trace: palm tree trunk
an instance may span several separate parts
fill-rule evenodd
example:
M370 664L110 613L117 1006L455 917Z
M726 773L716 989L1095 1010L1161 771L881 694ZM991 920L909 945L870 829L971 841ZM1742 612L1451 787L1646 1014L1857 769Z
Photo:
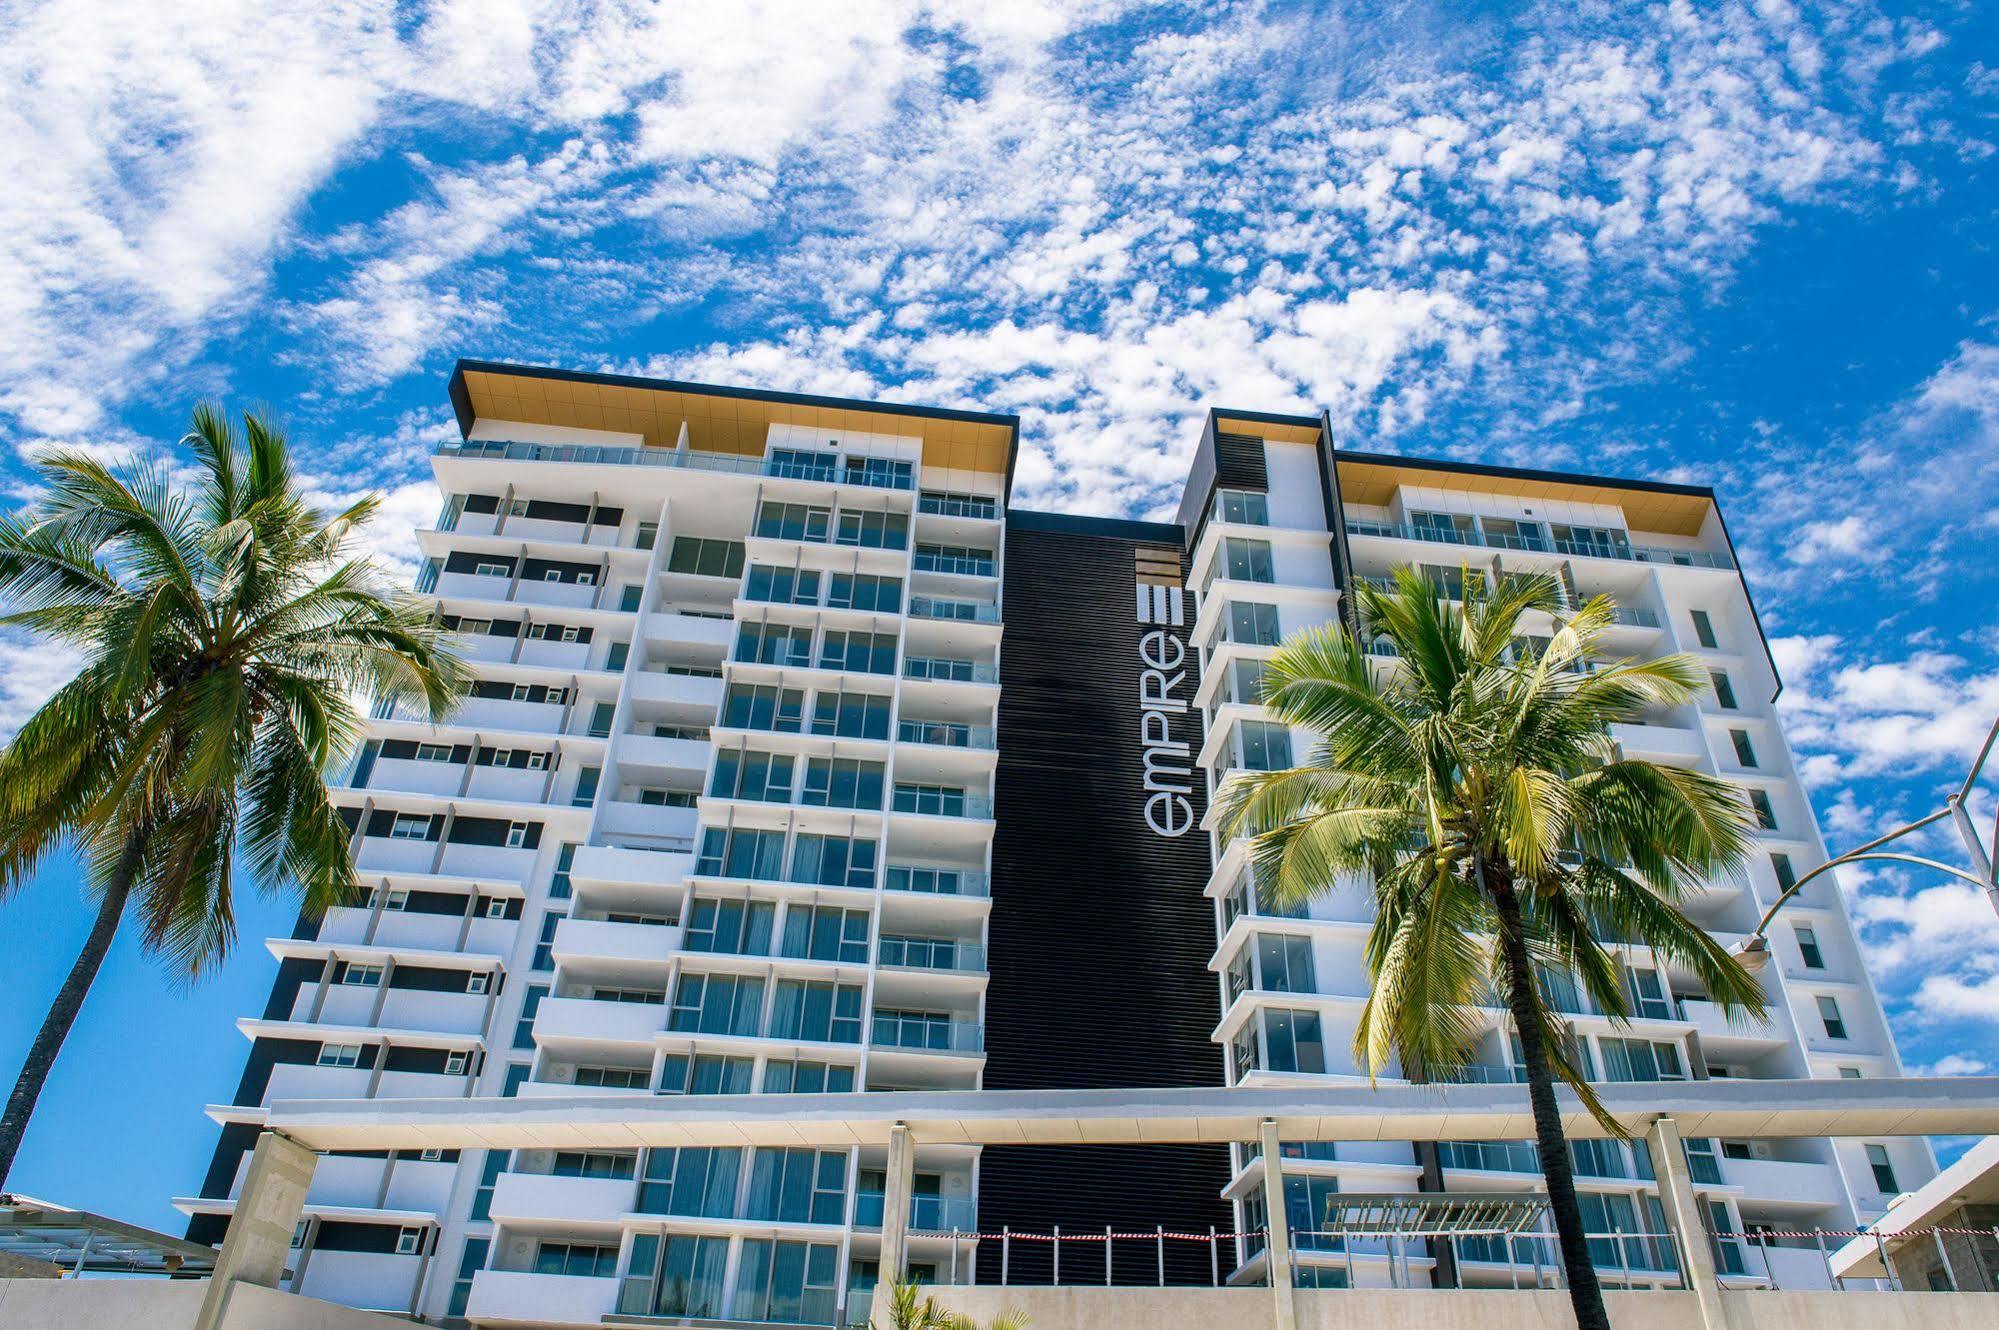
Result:
M1610 1330L1600 1286L1589 1251L1585 1227L1575 1187L1572 1160L1555 1096L1553 1071L1532 996L1535 974L1524 944L1519 901L1507 875L1484 866L1485 884L1499 915L1498 942L1509 979L1509 1002L1527 1071L1527 1085L1536 1128L1536 1143L1578 1330Z
M76 961L53 1002L31 1046L0 1121L0 1187L4 1187L41 1092L111 944L123 915L144 852L143 840L135 835L129 840L104 890L95 922Z

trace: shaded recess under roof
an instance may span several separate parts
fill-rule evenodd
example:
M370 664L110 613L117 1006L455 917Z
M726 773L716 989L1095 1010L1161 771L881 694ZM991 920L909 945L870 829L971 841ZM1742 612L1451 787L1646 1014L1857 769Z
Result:
M25 1196L0 1194L0 1253L54 1266L64 1271L135 1274L190 1275L211 1273L218 1253L213 1248L89 1212L73 1210Z

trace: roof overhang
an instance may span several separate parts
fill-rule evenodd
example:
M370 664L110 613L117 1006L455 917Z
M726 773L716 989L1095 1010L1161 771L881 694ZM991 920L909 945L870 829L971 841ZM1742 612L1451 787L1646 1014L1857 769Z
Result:
M1272 1118L1286 1141L1526 1139L1535 1133L1524 1086L1478 1085L919 1092L703 1097L580 1095L498 1099L282 1100L270 1104L265 1125L314 1149L505 1148L687 1146L879 1146L899 1123L920 1143L1007 1145L1215 1143L1256 1139L1261 1121ZM1611 1084L1599 1088L1600 1098L1626 1131L1638 1135L1662 1115L1672 1115L1684 1136L1783 1137L1946 1135L1983 1132L1999 1123L1999 1077L1864 1080L1724 1080ZM1559 1090L1566 1130L1577 1139L1609 1135L1568 1090Z
M1880 1252L1884 1245L1891 1251L1920 1231L1928 1242L1928 1229L1951 1226L1951 1216L1964 1205L1999 1205L1999 1134L1984 1138L1918 1190L1900 1197L1864 1236L1854 1238L1830 1257L1834 1275L1856 1277L1883 1276ZM1999 1131L1999 1119L1988 1119L1980 1131Z
M674 448L685 425L691 450L760 457L771 424L792 424L830 430L920 437L925 466L1003 475L1008 491L1019 440L1018 416L760 390L671 380L461 359L451 374L449 390L461 435L469 435L476 420L489 419L640 435L649 447Z

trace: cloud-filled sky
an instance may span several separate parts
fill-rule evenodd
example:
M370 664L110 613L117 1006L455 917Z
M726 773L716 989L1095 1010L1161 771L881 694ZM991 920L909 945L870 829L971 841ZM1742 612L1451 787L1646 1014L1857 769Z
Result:
M1999 475L1999 21L1975 3L1336 4L1012 3L277 3L69 0L0 14L0 502L28 493L27 456L54 441L125 453L175 438L195 397L274 405L303 444L326 495L389 490L382 552L406 562L409 527L435 515L425 453L451 433L443 378L460 355L1018 412L1025 424L1016 498L1024 506L1149 516L1171 510L1204 409L1328 410L1348 446L1710 483L1718 487L1784 669L1789 727L1835 847L1931 804L1999 711L1999 640L1992 628ZM1955 1072L1999 1063L1999 926L1972 892L1885 871L1845 877L1909 1062ZM163 1070L137 1120L206 1153L199 1101L227 1096L243 1043L227 1024L272 962L249 944L227 978L187 999ZM54 1095L79 1112L32 1135L23 1173L60 1191L59 1154L94 1111L87 1050L116 1051L113 1017L88 1017ZM0 939L46 936L20 981L51 992L68 960L74 885L58 873L0 913ZM0 731L36 703L65 670L25 641L0 639ZM145 1012L154 977L121 951L98 1005ZM161 1219L158 1197L199 1180L179 1158L121 1212ZM0 1066L28 1037L0 1021Z

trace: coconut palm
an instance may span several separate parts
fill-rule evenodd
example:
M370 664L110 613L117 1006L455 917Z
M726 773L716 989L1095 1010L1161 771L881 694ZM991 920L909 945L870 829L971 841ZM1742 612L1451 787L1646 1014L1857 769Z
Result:
M191 476L156 458L114 470L85 453L54 452L36 462L41 493L28 509L0 519L0 626L30 630L81 667L0 751L0 898L21 886L50 853L67 846L80 853L96 903L95 924L36 1036L0 1122L0 1182L4 1182L47 1076L122 920L133 914L145 949L190 981L224 958L235 935L232 889L239 851L260 889L291 895L308 914L350 899L357 888L346 828L323 783L362 731L356 696L419 697L438 718L454 703L466 673L422 604L384 591L371 561L352 552L357 535L379 506L373 495L328 518L304 499L282 431L250 414L239 438L219 409L200 407L182 444L191 455Z
M1404 568L1388 590L1354 587L1366 647L1335 625L1289 640L1264 670L1265 701L1280 719L1320 736L1303 766L1235 776L1219 796L1225 826L1251 838L1254 868L1280 904L1301 902L1353 874L1371 881L1377 909L1365 950L1372 985L1354 1037L1355 1057L1375 1076L1397 1061L1410 1080L1448 1080L1483 1028L1482 1006L1503 1005L1519 1041L1548 1196L1576 1318L1583 1330L1608 1328L1586 1239L1554 1085L1559 1077L1609 1129L1624 1135L1593 1092L1558 1015L1555 983L1579 982L1598 1010L1621 1022L1631 1003L1605 938L1643 943L1697 976L1724 1011L1760 1015L1764 996L1757 982L1677 906L1694 883L1734 871L1747 853L1749 820L1741 791L1698 771L1620 756L1607 726L1690 700L1706 682L1689 657L1598 662L1613 603L1601 596L1565 618L1553 578L1509 576L1489 585L1467 571L1461 609L1421 576ZM1552 616L1537 638L1529 625L1538 615Z

